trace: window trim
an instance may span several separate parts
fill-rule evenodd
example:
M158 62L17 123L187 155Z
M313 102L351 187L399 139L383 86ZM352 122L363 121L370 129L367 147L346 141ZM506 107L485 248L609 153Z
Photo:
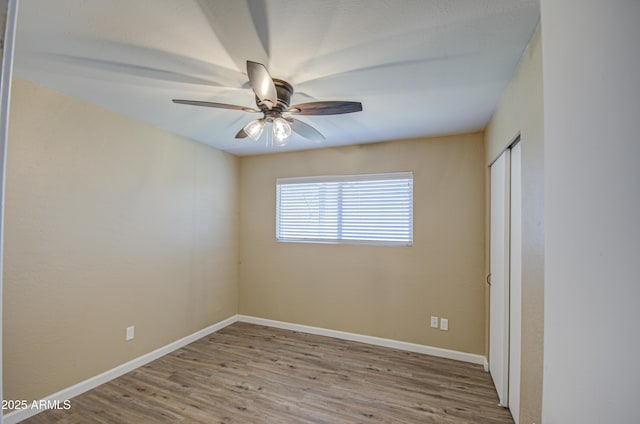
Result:
M352 245L385 246L396 246L409 247L413 246L414 220L413 212L415 207L413 180L413 171L400 171L398 172L388 172L357 174L347 174L292 177L280 177L276 179L276 230L275 234L277 242L288 243L333 244ZM284 184L325 183L368 181L400 180L398 179L407 179L411 181L411 185L410 228L410 241L372 240L342 239L303 238L283 238L279 237L280 231L280 186ZM342 226L342 221L338 220L338 225Z

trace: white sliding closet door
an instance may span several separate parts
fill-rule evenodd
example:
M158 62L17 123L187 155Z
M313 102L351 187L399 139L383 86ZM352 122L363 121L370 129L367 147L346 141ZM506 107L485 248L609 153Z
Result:
M499 397L500 405L508 406L509 358L509 250L510 241L509 237L510 205L510 151L506 150L491 166L490 170L491 180L491 214L490 247L491 251L490 262L491 281L490 292L490 324L489 369Z
M509 407L516 424L519 420L521 349L521 288L522 284L521 277L521 223L522 217L521 144L518 140L512 147L506 150L491 166L491 216L490 247L491 251L490 264L491 279L490 294L490 324L489 369L502 406Z
M522 232L521 228L522 214L522 205L521 154L521 143L517 142L511 149L510 184L510 264L509 285L510 303L509 324L510 328L509 335L509 384L508 405L516 424L519 424L520 396L521 346L522 286L522 269L521 265L522 259Z

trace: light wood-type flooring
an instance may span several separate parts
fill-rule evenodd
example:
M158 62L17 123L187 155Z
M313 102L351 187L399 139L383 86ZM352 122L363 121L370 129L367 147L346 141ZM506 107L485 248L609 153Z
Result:
M237 423L241 424L256 423L427 423L452 424L513 423L508 410L499 407L497 396L489 375L481 366L382 347L238 322L120 377L72 399L70 410L48 410L23 422L30 423Z

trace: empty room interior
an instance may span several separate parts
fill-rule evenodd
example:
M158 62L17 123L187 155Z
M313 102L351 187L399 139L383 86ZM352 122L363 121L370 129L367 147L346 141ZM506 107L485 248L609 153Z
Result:
M273 423L639 423L640 375L640 227L637 222L640 205L640 1L628 0L604 2L569 0L351 0L347 1L221 0L9 0L4 2L1 135L3 147L1 253L1 423L128 423L132 422Z

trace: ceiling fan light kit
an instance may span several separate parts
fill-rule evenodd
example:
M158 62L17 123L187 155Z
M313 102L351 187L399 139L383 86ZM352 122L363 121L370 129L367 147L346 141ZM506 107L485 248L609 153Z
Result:
M257 141L261 135L263 131L265 124L265 119L258 119L260 120L255 120L248 123L243 129L246 134L252 139Z
M290 135L292 130L290 126L286 120L280 117L273 119L272 127L273 135L275 142L282 143L286 141Z
M263 133L264 128L267 123L271 125L271 131L268 131L267 145L271 138L271 145L284 146L293 131L306 138L316 142L324 141L324 136L312 126L291 116L294 115L334 115L363 111L361 102L341 101L321 101L304 103L290 106L290 100L294 91L292 85L285 81L272 78L264 65L253 61L247 61L247 74L259 109L228 104L202 101L173 99L173 103L236 110L252 113L263 112L263 117L248 123L236 134L235 138L250 138L257 141Z

